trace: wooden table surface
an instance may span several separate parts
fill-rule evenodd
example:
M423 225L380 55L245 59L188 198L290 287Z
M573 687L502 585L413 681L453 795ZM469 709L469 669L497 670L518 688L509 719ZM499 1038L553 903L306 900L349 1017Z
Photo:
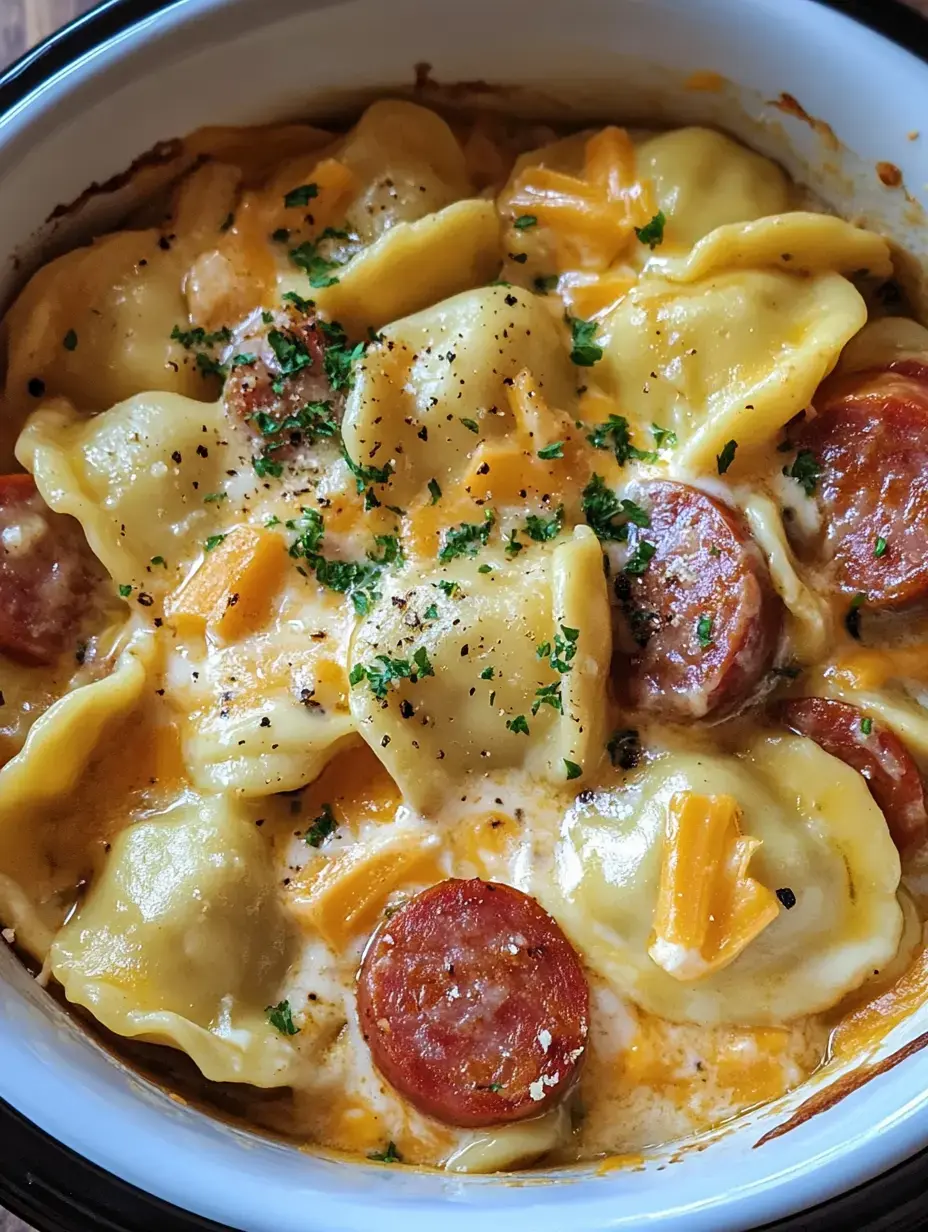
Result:
M0 70L30 47L81 13L93 7L97 0L0 0ZM27 1225L0 1209L0 1232L31 1232ZM908 0L913 6L928 14L928 0Z

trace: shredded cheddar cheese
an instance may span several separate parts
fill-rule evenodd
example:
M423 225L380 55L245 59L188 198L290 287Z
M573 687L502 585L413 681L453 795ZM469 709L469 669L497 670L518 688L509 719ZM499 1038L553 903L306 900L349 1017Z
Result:
M186 626L231 640L260 628L267 619L271 602L282 579L286 558L279 536L260 528L241 526L235 528L207 555L166 604L166 615L178 627Z

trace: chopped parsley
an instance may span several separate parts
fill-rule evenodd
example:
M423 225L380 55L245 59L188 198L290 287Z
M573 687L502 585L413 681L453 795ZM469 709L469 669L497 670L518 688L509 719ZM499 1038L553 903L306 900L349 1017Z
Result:
M402 1158L396 1147L394 1142L391 1140L384 1151L377 1151L369 1153L367 1157L373 1161L389 1164L402 1162Z
M303 836L305 842L312 847L319 847L327 836L335 832L338 824L336 820L330 804L326 803L322 805L320 814L312 821Z
M486 545L495 522L495 516L488 509L482 523L463 523L446 531L443 544L438 555L438 560L443 564L459 557L473 557Z
M291 303L304 315L308 315L310 311L314 308L314 301L305 298L294 291L287 291L281 296L284 302ZM270 314L267 314L272 321Z
M612 449L618 464L623 467L628 460L654 462L658 460L657 452L641 450L631 443L628 421L625 417L613 414L603 423L595 426L585 439L595 448L602 450Z
M434 676L434 671L425 647L420 647L413 653L413 661L416 667L416 674L419 679L429 676Z
M225 539L227 537L225 533L210 536L205 540L204 549L206 552L210 552L222 543Z
M286 208L306 207L310 201L318 196L319 190L317 183L309 183L295 188L286 194L284 198L284 204Z
M433 478L429 480L427 487L431 497L431 504L434 505L438 503L442 496L442 490L436 479Z
M555 539L560 533L563 527L565 510L563 504L558 507L553 518L546 519L534 514L528 515L523 531L532 540L538 542L546 542Z
M570 672L576 655L579 635L579 630L565 625L560 625L560 632L555 634L553 652L546 650L545 655L539 657L548 657L552 669L562 674Z
M565 758L564 763L567 781L575 779L581 776L582 772L581 766L576 763Z
M656 546L641 538L636 545L624 568L625 573L635 576L640 576L646 571L656 551Z
M538 450L536 455L543 460L563 459L563 441L557 441Z
M495 673L494 667L488 666L481 671L480 675L480 679L486 680L490 680L494 679Z
M151 558L150 563L152 565L167 568L167 563L164 557L160 555L158 555Z
M595 342L597 326L596 322L568 316L567 320L571 328L571 335L572 347L570 354L571 361L577 366L590 367L602 359L604 349Z
M78 337L76 332L73 328L68 330L63 339L62 344L67 351L72 352L78 347Z
M433 676L434 672L425 647L419 647L413 654L412 660L393 658L385 654L377 655L370 665L357 664L349 676L349 682L353 688L366 679L374 697L381 701L386 699L394 683L404 679L410 679L412 684L427 676Z
M280 478L283 472L283 465L272 458L266 453L254 458L253 459L253 468L257 477L261 479L269 477Z
M439 615L438 609L436 604L432 602L423 614L423 619L431 621L438 619Z
M481 564L478 569L478 573L485 575L493 572L492 566L489 564Z
M868 736L872 733L873 723L872 718L868 717L864 717L860 723L860 730L864 735Z
M845 626L849 634L856 640L860 640L861 607L866 601L866 594L859 592L853 598L844 619Z
M561 681L557 680L551 684L539 687L535 693L535 700L532 705L531 712L533 716L537 714L541 706L546 704L551 706L558 713L563 714L563 704L561 694Z
M658 449L675 447L678 442L677 434L672 430L664 428L652 422L651 427L651 431Z
M474 433L479 433L479 426L477 422L471 418L459 417L462 424L470 431Z
M354 366L365 353L367 342L361 341L353 345L349 341L346 333L338 322L327 322L319 320L318 324L326 340L324 359L325 372L334 391L347 390L352 387Z
M357 664L350 672L348 677L349 683L353 688L364 680L366 673L363 664Z
M613 490L608 487L601 476L594 474L582 493L581 500L582 510L588 524L600 540L622 542L628 538L628 526L630 522L641 528L648 528L651 520L645 510L631 500L618 498Z
M814 493L819 479L822 473L822 467L812 451L807 449L800 449L790 468L783 468L783 474L796 480L803 489L806 495L811 497Z
M720 475L726 473L734 460L737 449L737 442L733 439L727 442L723 448L722 452L717 456L717 470Z
M310 286L315 289L321 289L336 285L339 281L338 277L333 275L332 271L340 267L340 263L322 256L318 251L318 242L306 241L289 252L290 260L308 275Z
M528 736L530 732L525 716L522 713L514 718L506 721L506 728L515 734L524 734Z
M888 545L888 540L880 535L875 542L874 555L877 559L885 555Z
M343 443L342 448L342 455L349 469L355 478L357 493L363 493L368 484L375 483L381 485L388 483L392 472L392 466L389 462L383 467L365 466L357 463L351 458Z
M213 357L204 352L197 352L195 356L195 360L197 368L204 377L209 376L215 376L224 380L226 373L225 366Z
M505 543L505 551L507 556L512 559L520 553L523 549L524 545L517 540L517 531L514 529L511 530L508 538Z
M265 521L264 526L267 528L273 528L280 525L281 520L277 515L273 515Z
M298 337L275 328L268 332L268 341L278 362L280 378L290 378L304 369L312 365L313 360L305 343ZM282 388L275 382L273 388L275 393L281 394Z
M641 227L635 227L635 235L642 244L647 244L651 251L663 242L666 218L662 210L658 210L648 223Z
M262 322L265 324L272 324L274 320L273 313L268 310L262 310Z
M119 584L118 590L120 597L127 598L131 595L133 588L132 584Z
M254 365L257 361L257 355L253 353L239 353L232 357L230 362L230 366L233 370L238 367L249 366Z
M537 216L530 214L525 214L516 218L513 223L514 227L519 230L526 230L535 227L538 222Z
M217 345L230 342L232 338L231 330L227 327L223 327L219 330L209 334L201 327L195 327L186 331L181 330L179 326L175 325L170 336L171 340L178 341L185 349L204 348L211 348Z
M369 552L367 562L333 560L326 557L321 552L324 529L323 519L317 510L303 508L300 518L286 522L287 529L297 531L297 536L289 548L291 558L305 560L321 586L349 596L358 615L367 615L378 596L377 586L385 567L401 564L403 559L399 543L395 536L375 536L375 543L381 550L379 555Z
M607 749L613 766L627 770L634 769L639 763L641 756L641 751L639 733L637 729L620 729L615 732L607 743Z
M269 1021L282 1035L293 1036L297 1034L298 1030L293 1021L291 1007L288 1000L283 1000L275 1006L268 1006L266 1010Z
M203 499L205 503L215 503L227 499L227 492L213 492L205 495Z
M712 643L712 630L713 622L712 617L706 614L701 614L698 620L696 630L699 643L702 648L708 648Z
M459 584L455 581L445 579L441 579L436 585L444 594L450 598L456 598L460 597L461 591Z

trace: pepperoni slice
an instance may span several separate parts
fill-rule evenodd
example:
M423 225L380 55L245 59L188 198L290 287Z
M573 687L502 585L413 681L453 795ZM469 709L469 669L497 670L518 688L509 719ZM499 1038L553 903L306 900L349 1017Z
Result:
M53 513L45 505L29 475L0 475L0 653L31 666L52 663L64 649L71 633L83 613L95 579L95 569L79 524L69 517Z
M532 898L505 884L454 879L439 883L415 897L382 925L367 948L359 976L358 1007L363 1031L377 1066L393 1087L420 1110L448 1124L471 1127L492 1125L536 1116L564 1097L576 1079L588 1032L589 991L579 958L557 924Z
M923 783L916 763L903 743L893 732L852 705L829 699L811 697L782 703L778 713L792 730L813 740L827 752L848 764L865 778L874 799L884 814L891 835L900 853L905 854L922 845L928 835L928 814Z
M771 666L780 631L783 608L772 587L766 563L739 516L722 502L701 491L681 483L661 481L640 486L634 493L651 520L648 527L629 526L629 557L614 586L624 621L617 640L626 651L624 688L634 706L672 719L687 720L732 710L745 701ZM642 556L654 548L649 561Z
M799 449L810 450L822 472L814 494L825 516L823 536L813 547L814 558L827 566L830 583L845 594L865 593L869 607L895 608L928 599L928 561L924 529L928 521L928 369L918 361L900 359L883 372L857 374L826 384L816 398L817 415L790 437Z

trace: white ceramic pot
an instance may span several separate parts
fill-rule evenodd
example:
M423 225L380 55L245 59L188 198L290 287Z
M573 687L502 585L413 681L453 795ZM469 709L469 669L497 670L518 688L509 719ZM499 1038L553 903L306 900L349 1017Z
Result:
M875 222L916 254L928 253L928 236L912 198L928 198L928 136L911 138L928 116L928 64L845 13L814 0L468 0L176 0L154 15L152 3L110 0L103 13L44 53L0 89L0 170L4 256L0 296L8 296L31 256L66 243L106 212L106 201L91 201L90 214L36 231L55 206L114 175L155 142L211 122L249 123L289 114L326 115L353 96L411 87L415 62L428 61L435 78L524 85L541 92L557 114L644 121L697 120L725 128L774 157L841 210ZM0 946L0 1097L49 1134L118 1177L183 1209L250 1232L314 1228L334 1232L473 1232L473 1228L565 1232L641 1228L694 1232L752 1228L820 1203L889 1169L928 1145L928 1051L917 1052L835 1106L757 1149L754 1144L811 1093L810 1084L789 1099L742 1118L699 1150L657 1153L642 1167L598 1173L595 1167L515 1178L467 1177L338 1163L249 1135L169 1099L99 1048ZM880 1051L887 1056L928 1028L928 1009L896 1029ZM843 150L827 132L770 104L785 92L829 126ZM899 166L907 188L886 188L874 172L877 159ZM720 90L695 90L690 74L715 71L732 82ZM891 19L889 0L877 0L872 7Z

